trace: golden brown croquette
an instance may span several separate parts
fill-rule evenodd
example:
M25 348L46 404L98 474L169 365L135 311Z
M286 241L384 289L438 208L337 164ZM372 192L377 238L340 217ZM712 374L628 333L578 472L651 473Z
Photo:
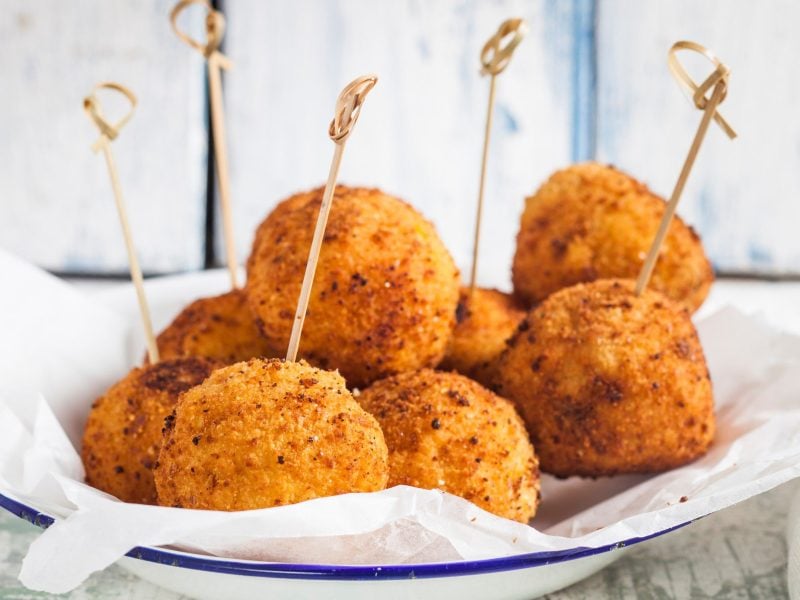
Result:
M318 497L355 492L369 492L384 489L388 478L386 445L380 428L374 418L361 408L346 388L344 379L337 373L314 368L303 361L296 363L273 359L254 359L217 370L204 383L183 394L169 426L154 474L160 504L187 508L225 510L244 510L290 504Z
M562 288L603 278L635 278L639 272L659 226L665 207L663 199L651 193L645 185L613 168L595 163L582 163L556 172L531 196L526 199L512 270L515 294L530 306ZM703 303L713 280L713 272L697 234L676 216L671 224L649 286L694 311Z
M590 476L657 472L683 465L703 455L712 443L715 427L711 382L701 345L687 310L656 291L648 290L636 297L631 280L600 280L559 290L529 312L498 362L497 379L499 392L515 401L526 423L544 471L563 477L574 475Z
M321 251L298 355L321 368L338 369L351 387L361 387L388 375L440 363L454 325L459 286L458 270L432 225L408 204L378 190L337 186ZM287 198L277 206L258 228L248 264L247 299L262 331L275 352L286 352L323 188Z
M501 516L523 522L529 521L536 512L539 495L539 478L538 463L522 421L511 403L462 375L424 369L398 375L376 382L358 396L359 403L377 418L383 430L389 452L389 485L409 485L427 489L438 489L463 497L484 509Z
M164 361L132 370L93 404L84 431L81 454L88 484L127 502L155 504L156 495L152 471L160 450L165 419L171 414L180 394L203 381L219 363L209 359L194 357Z
M222 295L198 299L184 308L166 329L158 335L157 342L160 354L162 360L191 356L200 356L218 359L228 364L256 357L267 357L272 356L266 341L255 324L252 314L247 306L246 297L242 290L234 290Z
M506 342L513 334L526 314L519 302L513 296L494 289L475 288L474 293L470 294L470 289L466 286L461 291L456 313L456 325L445 356L439 367L442 370L454 370L475 380L488 387L492 387L493 375L496 360L505 348Z

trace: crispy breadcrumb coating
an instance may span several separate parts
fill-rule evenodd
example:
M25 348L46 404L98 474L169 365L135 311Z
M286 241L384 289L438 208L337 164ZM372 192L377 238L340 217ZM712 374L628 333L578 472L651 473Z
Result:
M361 387L390 374L439 364L454 326L459 284L458 270L432 225L409 205L378 190L337 186L321 251L298 355L321 368L339 369L351 387ZM275 352L286 352L323 188L286 198L258 228L248 266L247 297L262 331Z
M161 360L190 356L201 356L218 359L228 364L256 357L273 357L266 341L255 324L253 316L248 307L243 290L236 289L222 295L199 299L186 306L176 317L169 326L158 335L157 342Z
M338 373L317 369L302 361L296 363L273 359L254 359L217 370L208 380L183 395L171 420L154 474L160 505L230 511L269 507L295 503L314 498L354 492L369 492L384 489L388 478L386 443L376 420L358 405Z
M515 294L529 305L535 304L561 288L602 278L636 278L653 241L665 208L664 200L651 193L644 184L611 167L593 163L582 163L554 173L525 204L512 271ZM649 286L694 311L703 303L713 280L713 271L697 234L676 215L663 245Z
M425 369L394 376L377 382L358 396L360 404L377 418L383 430L389 452L389 485L409 485L427 489L439 489L465 498L486 510L510 519L527 523L535 514L539 499L539 473L537 460L522 421L511 403L462 375Z
M647 290L637 298L630 280L599 280L589 284L581 284L556 292L529 313L498 362L498 390L516 403L523 415L544 471L560 476L580 475L587 476L657 472L683 465L704 454L712 442L715 428L712 387L703 351L687 310L655 291Z
M166 418L171 414L180 394L203 381L219 363L205 358L192 357L165 361L132 370L93 404L84 431L81 453L88 484L127 502L155 504L156 496L152 473L162 442L162 431Z
M494 289L475 288L473 295L466 286L461 291L456 313L456 325L445 356L439 367L442 370L454 370L475 380L488 387L492 387L494 369L496 360L505 348L507 340L513 335L526 313L518 301L513 296Z

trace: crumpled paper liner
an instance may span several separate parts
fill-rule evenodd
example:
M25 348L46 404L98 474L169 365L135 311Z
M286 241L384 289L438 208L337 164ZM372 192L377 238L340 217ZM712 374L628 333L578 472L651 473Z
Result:
M462 499L441 492L401 486L371 494L350 494L268 509L230 513L125 504L82 483L83 471L76 449L92 399L125 373L136 358L131 348L138 323L78 293L73 288L0 251L0 273L9 285L0 299L0 330L5 334L0 356L0 492L56 517L57 521L32 543L19 576L27 587L54 593L70 591L92 573L114 562L134 546L167 545L183 550L244 559L319 564L394 564L486 559L523 553L602 546L653 534L732 505L800 475L800 338L774 330L732 309L724 309L698 324L716 391L718 434L710 453L690 465L654 476L628 476L595 480L543 478L543 504L531 527L494 516ZM161 300L162 321L178 310L185 299Z

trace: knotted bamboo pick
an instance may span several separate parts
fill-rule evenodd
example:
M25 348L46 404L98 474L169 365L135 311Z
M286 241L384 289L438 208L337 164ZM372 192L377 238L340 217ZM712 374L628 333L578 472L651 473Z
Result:
M230 189L223 101L222 94L221 69L231 69L232 62L220 52L219 48L224 34L225 22L224 16L218 11L214 10L208 0L181 0L173 9L170 15L172 28L181 41L200 52L206 58L207 62L213 138L215 155L214 159L218 176L224 239L226 250L226 260L232 287L238 288L237 264L230 193ZM206 8L206 43L199 42L178 28L177 21L179 15L192 4L200 5Z
M665 211L655 238L639 274L634 292L639 296L647 286L679 201L705 135L712 119L716 122L730 139L735 139L736 133L717 110L718 105L726 98L730 69L709 50L700 44L688 41L679 41L672 46L668 55L669 69L680 85L689 92L696 107L704 111L700 123ZM688 74L677 58L678 50L688 50L700 53L715 65L715 71L698 86ZM706 97L708 90L712 90L710 98Z
M356 78L344 88L337 99L334 117L330 124L328 133L335 146L333 158L318 215L296 311L286 356L286 361L296 361L303 326L309 302L311 290L318 262L321 247L332 201L345 144L359 116L365 97L377 82L377 76L370 75Z
M527 25L523 19L517 18L504 21L498 30L486 43L481 51L482 74L490 76L488 105L485 126L476 218L474 236L472 261L470 279L470 296L474 291L476 283L481 221L483 208L484 190L489 143L493 118L495 96L496 78L507 66L513 53L527 32ZM502 45L505 40L506 44Z
M102 151L106 159L128 256L130 272L135 289L147 344L149 360L152 365L159 361L159 354L152 326L149 309L144 291L142 274L136 254L116 165L111 150L110 142L118 136L120 130L132 117L137 101L131 90L119 84L111 82L104 82L95 86L91 94L85 98L83 103L85 112L100 131L100 138L91 146L94 152ZM96 93L101 89L116 91L126 97L130 104L129 112L113 125L103 115Z

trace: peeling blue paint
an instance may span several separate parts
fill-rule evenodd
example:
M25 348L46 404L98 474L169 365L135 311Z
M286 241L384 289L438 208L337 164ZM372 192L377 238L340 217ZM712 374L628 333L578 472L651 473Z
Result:
M773 262L772 255L768 249L756 243L751 243L748 248L747 254L752 266L762 267L763 266L770 266Z
M417 40L417 48L422 59L426 59L430 58L430 49L427 40L423 37L419 37Z
M596 65L596 0L573 0L573 21L572 25L573 39L572 78L572 125L571 138L572 158L574 162L584 161L595 157L596 149L597 70Z
M704 187L699 193L697 197L697 219L693 226L702 233L714 228L718 216L712 193L710 190Z
M459 23L463 24L463 30L462 35L465 42L462 46L462 50L459 59L458 69L461 86L461 93L462 101L468 104L472 99L470 82L474 74L479 68L479 63L474 53L474 41L476 38L476 27L474 15L474 11L470 10L472 4L468 3L464 3L456 8L455 12L458 17Z
M504 132L511 133L517 133L519 130L519 124L513 113L512 113L508 107L500 103L497 107L497 115L500 126Z
M568 2L551 0L544 5L545 28L544 33L549 54L547 70L551 86L570 108L570 137L571 159L576 162L594 159L596 151L597 76L596 53L596 30L597 0L572 0ZM565 90L558 85L563 71L555 73L565 68L570 69L569 83Z
M562 0L548 0L544 5L542 16L544 22L542 33L547 51L548 59L543 61L547 80L541 83L552 90L556 97L563 99L563 102L571 102L572 94L571 84L564 84L563 70L566 66L570 65L574 58L574 46L572 42L573 2L566 2Z

